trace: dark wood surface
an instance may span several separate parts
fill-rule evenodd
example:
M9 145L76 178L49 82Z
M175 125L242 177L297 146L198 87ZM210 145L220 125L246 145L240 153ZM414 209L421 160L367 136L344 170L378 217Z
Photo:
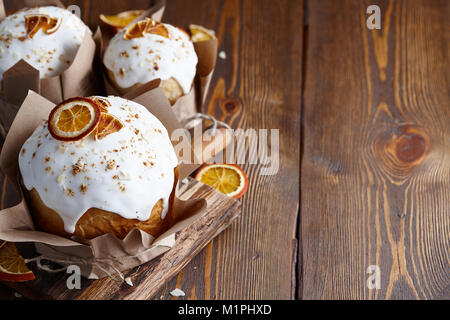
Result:
M449 48L448 0L352 1L316 0L312 1L234 0L169 0L164 20L182 26L195 22L217 30L221 50L227 53L227 60L219 59L205 111L229 123L234 127L280 129L280 172L274 176L259 175L260 165L245 165L244 169L249 176L250 188L242 200L242 216L235 224L209 244L156 295L163 299L175 299L168 293L176 287L186 291L186 299L324 299L417 299L450 298L449 258L450 210L450 169ZM82 7L83 18L94 27L99 13L113 13L132 8L145 8L150 1L81 1L73 1ZM366 29L366 8L373 3L381 7L382 30ZM368 290L366 268L371 265L379 265L381 273L381 289ZM13 293L0 288L0 298L14 297ZM4 183L2 196L9 190Z
M301 294L304 299L418 299L449 298L450 272L449 252L450 204L450 174L449 41L449 1L309 1L307 62L305 67L304 112L304 149L301 170L301 219L303 270ZM367 30L365 10L371 4L379 4L382 14L382 30ZM379 265L381 284L380 290L368 290L366 269L371 265Z

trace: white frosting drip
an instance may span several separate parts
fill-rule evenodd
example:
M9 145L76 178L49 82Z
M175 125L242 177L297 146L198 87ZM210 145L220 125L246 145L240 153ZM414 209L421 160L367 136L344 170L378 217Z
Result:
M24 10L9 16L0 22L0 79L3 79L3 73L9 69L22 59L26 61L35 68L40 71L40 78L48 78L60 75L65 70L71 65L87 31L92 34L88 27L75 15L68 11L57 7L50 6ZM52 34L46 34L41 28L31 40L26 36L25 16L36 13L49 15L52 18L62 18L61 24L58 30Z
M168 207L168 200L173 188L174 178L174 168L179 164L166 129L160 121L141 105L118 97L107 97L112 106L108 108L108 112L119 118L125 126L119 131L97 141L90 136L76 142L64 142L54 139L49 133L46 121L41 124L23 146L19 155L19 166L25 187L29 190L35 189L45 205L58 213L64 222L66 232L73 233L77 222L88 209L97 208L115 213L127 219L136 219L143 221L149 219L152 208L162 198L164 202L163 219ZM74 164L79 170L74 171Z
M138 84L144 84L155 79L167 80L173 78L177 80L185 94L189 93L196 73L196 68L198 60L194 47L188 35L179 29L168 24L164 24L168 31L169 35L169 39L159 35L151 34L145 34L144 37L135 38L130 40L125 40L124 35L127 28L125 28L114 36L105 52L104 61L106 68L112 72L118 85L123 88L128 88Z

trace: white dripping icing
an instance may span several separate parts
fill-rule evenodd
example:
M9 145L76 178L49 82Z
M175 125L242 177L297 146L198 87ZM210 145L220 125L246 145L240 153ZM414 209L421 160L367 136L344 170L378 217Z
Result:
M182 88L185 94L189 93L196 73L196 67L198 60L193 44L190 40L189 36L178 28L172 26L167 24L162 24L167 28L169 35L169 39L156 34L144 34L144 37L135 38L130 40L123 39L125 33L127 28L125 28L114 36L105 52L104 61L105 66L114 74L116 81L121 88L129 88L136 84L144 84L155 79L167 80L172 78L176 79Z
M0 79L3 79L3 73L9 69L22 59L26 61L40 71L40 78L48 78L59 75L71 65L87 31L91 34L89 28L74 14L66 10L52 6L47 6L20 11L5 18L0 24ZM38 13L39 14L46 14L53 18L62 18L61 24L58 30L51 34L46 34L42 29L37 32L32 39L28 39L26 33L25 16Z
M108 108L108 112L119 118L125 126L119 131L97 141L91 137L87 137L77 142L62 142L55 139L49 134L46 121L41 124L23 146L19 155L19 166L25 186L28 190L35 189L45 205L58 213L64 222L66 232L73 233L77 222L88 209L97 208L118 214L124 218L144 221L149 219L152 208L162 198L164 202L163 218L167 211L169 197L172 191L174 179L174 169L178 163L175 152L166 129L160 121L141 105L118 97L107 97L112 106ZM73 165L78 168L74 172Z

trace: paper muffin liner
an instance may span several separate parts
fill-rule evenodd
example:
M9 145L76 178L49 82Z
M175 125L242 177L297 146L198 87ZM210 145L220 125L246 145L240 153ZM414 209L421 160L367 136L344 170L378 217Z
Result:
M96 44L94 39L87 31L72 63L69 67L58 76L44 79L40 79L39 71L22 59L4 73L2 82L3 92L0 102L0 107L7 103L19 106L27 95L29 90L33 90L49 100L55 103L74 96L87 96L91 95L96 82L95 75L93 71L93 64L96 52ZM59 0L23 0L24 7L45 6L56 6L66 9ZM6 17L4 4L3 0L0 0L0 21Z
M179 98L173 106L172 104L172 109L179 121L184 121L193 116L200 111L206 99L213 73L216 65L218 48L218 42L216 38L208 41L197 42L193 42L196 53L198 57L197 72L193 85L189 93ZM147 90L153 90L160 86L161 81L157 79L153 80L146 84L131 89L123 95L118 92L109 80L106 71L106 67L104 67L103 78L105 86L106 92L111 95L126 97L131 96L135 96L142 93ZM133 21L139 21L145 17L149 17L157 21L161 21L164 13L166 1L160 0L151 8L145 11L141 16ZM101 60L103 63L103 54L113 34L107 33L102 34L101 55Z
M43 120L47 119L50 112L55 105L51 102L38 94L30 91L18 111L7 135L0 157L0 167L9 180L13 183L20 194L20 202L16 205L0 211L0 240L19 243L33 243L41 258L55 262L63 266L76 265L80 267L81 274L90 279L97 279L119 273L137 266L156 258L174 246L176 233L187 227L194 221L202 216L207 206L206 199L192 199L185 201L178 198L175 189L172 205L172 212L167 231L156 239L142 230L135 228L122 240L111 234L103 235L94 239L81 241L75 238L70 239L40 231L33 221L32 214L23 195L19 178L18 158L21 147ZM181 128L162 90L157 88L136 97L132 100L143 105L162 122L170 134L176 129ZM195 166L179 164L180 177L179 181L191 173Z

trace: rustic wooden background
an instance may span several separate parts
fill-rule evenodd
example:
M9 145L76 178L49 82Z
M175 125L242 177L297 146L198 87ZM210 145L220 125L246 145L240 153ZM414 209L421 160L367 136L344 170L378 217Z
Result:
M219 59L209 98L204 111L230 123L233 127L280 129L280 172L273 176L260 176L261 165L247 165L243 167L249 176L250 188L242 200L243 211L240 219L211 243L157 295L162 299L175 299L168 293L176 287L184 290L188 299L450 299L450 173L449 24L450 2L445 0L372 1L296 0L169 0L164 21L182 26L194 23L215 29L227 59ZM117 1L80 0L62 2L81 6L84 20L92 27L97 26L99 13L114 13L128 9L149 7L150 0ZM366 8L373 3L381 7L382 30L366 29ZM367 269L371 264L380 266L381 288L377 290L367 288ZM14 298L13 291L0 287L0 298ZM9 188L3 179L2 206Z

